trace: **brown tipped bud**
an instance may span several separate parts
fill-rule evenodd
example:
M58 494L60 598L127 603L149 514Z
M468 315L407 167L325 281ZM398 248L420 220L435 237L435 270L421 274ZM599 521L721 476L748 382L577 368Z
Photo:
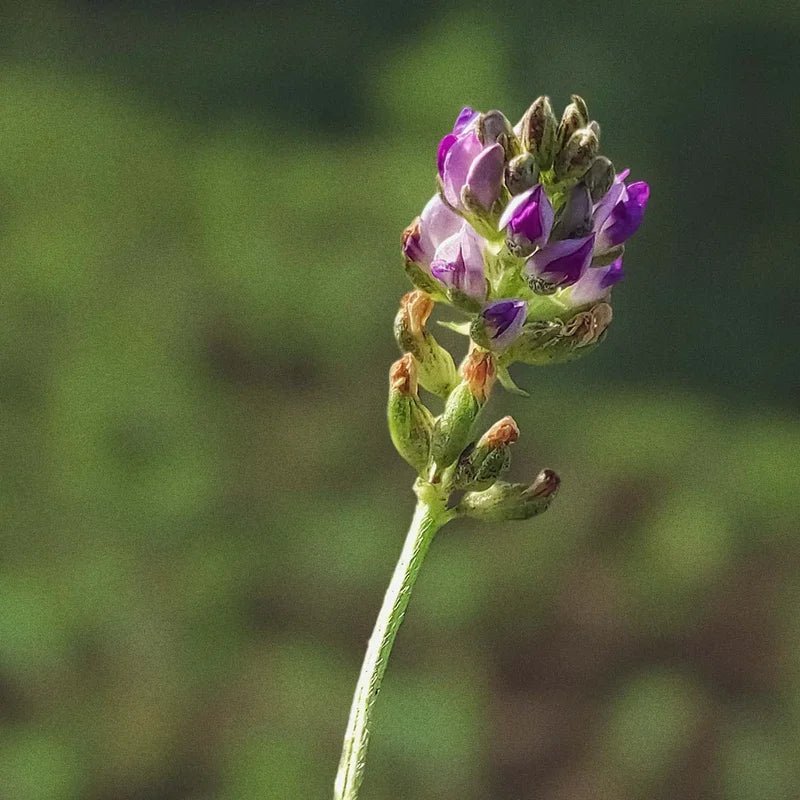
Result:
M418 383L416 362L411 354L407 353L391 366L389 375L390 381L390 390L406 396L416 396L418 392Z
M587 311L575 315L563 328L564 336L570 339L576 348L586 347L597 343L611 324L613 317L613 311L610 304L602 302L595 305Z
M526 490L524 494L531 498L540 499L552 499L557 492L560 486L560 478L553 470L547 469L543 469L536 477L533 482Z
M496 379L496 367L493 354L487 351L474 349L469 354L462 365L461 372L463 378L473 396L482 404L486 402Z
M412 336L421 336L435 305L433 300L425 291L415 290L406 294L401 298L398 319Z
M573 133L556 157L554 164L556 179L563 180L579 178L584 175L597 154L599 147L599 141L594 131L588 128L583 128Z
M459 381L455 365L449 352L439 345L435 338L426 328L426 324L434 307L434 300L425 291L415 290L403 296L394 324L395 339L401 351L412 354L416 360L419 384L429 391L445 399L452 389Z
M557 142L559 149L563 149L573 134L579 129L587 126L589 122L588 109L584 100L579 95L571 95L571 103L566 106L559 124L557 134Z
M531 106L523 117L520 124L520 134L523 148L535 156L540 168L544 170L549 169L552 165L554 154L556 138L556 120L548 97L541 95Z
M484 446L489 448L496 449L512 444L518 441L520 433L519 429L514 419L510 416L506 416L493 424L481 438L477 446L478 447Z

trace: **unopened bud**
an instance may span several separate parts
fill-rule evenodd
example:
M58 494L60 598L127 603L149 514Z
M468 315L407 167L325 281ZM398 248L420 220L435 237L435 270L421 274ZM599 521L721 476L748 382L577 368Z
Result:
M530 486L523 484L514 484L498 481L488 489L478 492L470 492L465 495L458 507L459 511L467 516L486 521L526 520L534 517L547 509L555 496L559 487L560 481L556 473L548 469L542 470Z
M612 163L606 156L597 156L592 162L584 176L583 181L589 189L592 201L596 203L605 195L614 183L615 175L615 171Z
M582 177L588 169L597 154L599 147L599 141L595 132L588 128L581 128L572 134L555 158L554 167L556 178L560 180L574 179Z
M553 241L565 239L582 238L592 231L592 219L593 205L589 189L583 183L579 183L568 192L566 202L562 209L558 220L554 226L551 235Z
M520 123L522 147L534 155L540 168L547 171L552 165L555 151L557 122L549 100L546 96L540 96L530 107Z
M495 423L481 438L474 447L470 447L462 453L458 463L454 479L454 488L478 491L489 488L510 466L510 446L519 439L519 430L512 417L508 416Z
M496 379L496 366L492 353L474 348L468 355L461 368L461 374L470 391L481 405L485 404Z
M506 169L506 185L512 195L517 195L536 185L538 181L539 171L534 155L530 153L524 153L511 159Z
M504 354L503 361L505 365L517 362L533 365L543 365L570 361L586 353L590 348L599 343L613 318L612 308L608 303L600 302L589 309L578 313L565 323L558 321L550 321L527 323L512 347Z
M412 354L417 361L419 383L430 392L445 398L458 382L457 370L451 355L437 342L432 334L427 330L426 325L434 306L432 298L423 291L415 290L403 296L394 326L395 337L401 351Z
M430 412L421 402L417 393L417 373L415 361L411 354L406 354L391 366L390 373L390 383L387 413L388 425L392 441L398 453L421 475L425 474L429 460L433 427L433 418Z
M509 121L502 112L494 109L481 115L478 122L478 136L484 147L497 143L501 145L504 151L506 162L521 152L519 142Z
M444 410L435 423L431 447L431 455L435 468L432 474L432 480L436 479L440 472L456 460L472 439L475 422L487 400L496 376L496 368L492 354L484 351L474 350L467 356L461 371L463 379L453 390L447 398Z
M573 134L578 130L588 125L589 121L588 109L584 100L579 95L571 95L571 103L566 106L557 130L557 145L559 149L563 149Z

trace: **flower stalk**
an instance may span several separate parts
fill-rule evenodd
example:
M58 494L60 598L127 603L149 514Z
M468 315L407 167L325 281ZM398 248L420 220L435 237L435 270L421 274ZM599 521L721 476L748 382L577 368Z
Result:
M357 800L364 773L374 708L394 641L433 536L450 520L461 515L489 523L531 519L548 509L561 482L555 471L543 468L530 484L502 481L511 464L511 448L521 431L512 417L503 417L480 436L477 429L496 382L509 391L523 395L508 371L515 363L539 366L563 363L585 355L602 341L612 320L611 289L622 280L625 246L642 222L650 191L646 182L626 182L629 170L617 173L611 161L600 153L600 125L591 119L584 99L574 94L558 122L547 97L537 99L515 127L499 110L483 113L464 107L450 132L442 138L436 155L438 191L403 233L402 248L405 270L415 289L403 297L393 328L402 356L390 369L387 418L393 446L416 472L417 508L372 633L355 691L335 785L334 800ZM426 326L437 304L448 305L468 320L443 324L469 338L461 367ZM438 415L429 409L418 390L426 390L442 408ZM558 398L542 403L557 414Z

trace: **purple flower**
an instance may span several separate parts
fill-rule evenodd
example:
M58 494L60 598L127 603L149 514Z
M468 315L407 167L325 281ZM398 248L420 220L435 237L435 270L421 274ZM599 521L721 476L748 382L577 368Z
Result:
M572 285L580 279L590 264L594 247L595 233L584 237L559 241L548 244L528 259L525 265L525 271L534 287L537 283L545 287L560 287Z
M611 287L623 279L624 275L622 256L606 267L590 267L576 283L572 285L570 292L570 304L576 307L592 304L606 297Z
M516 339L520 332L527 316L527 303L523 300L508 299L495 301L487 306L480 314L490 347L499 350L504 349Z
M423 210L421 215L406 232L403 243L403 252L406 258L425 267L429 267L434 257L436 249L444 240L451 236L459 230L463 222L462 218L449 209L437 194L432 197Z
M513 198L509 203L499 221L499 229L508 228L509 232L508 239L510 247L515 254L522 256L528 255L538 246L542 246L547 240L553 227L554 212L542 185L538 184Z
M486 281L484 270L483 250L486 243L467 222L463 222L461 229L440 244L431 263L431 273L446 287L472 299L483 301L486 296Z
M650 191L647 183L640 181L626 185L623 180L628 174L627 170L619 176L606 194L595 207L593 218L593 229L597 233L596 248L597 252L603 252L623 243L637 231L642 222Z
M483 210L488 211L500 196L503 184L505 164L505 154L501 145L496 143L485 146L480 141L474 123L479 114L466 107L458 116L452 133L446 135L439 144L437 155L437 164L446 200L453 208L464 209L463 190Z

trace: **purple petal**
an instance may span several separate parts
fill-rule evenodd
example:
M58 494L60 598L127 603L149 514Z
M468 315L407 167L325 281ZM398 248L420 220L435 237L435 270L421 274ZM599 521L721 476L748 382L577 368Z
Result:
M444 160L442 176L445 196L448 202L455 207L461 207L461 191L466 182L468 173L472 163L482 150L482 146L476 134L471 132L458 138L449 148Z
M443 137L439 144L437 154L437 167L440 177L443 176L444 163L446 156L453 144L457 141L457 137L452 134L448 134Z
M640 181L629 185L620 200L613 208L610 215L600 230L597 241L598 252L603 252L610 248L623 243L637 231L641 224L649 198L650 190L648 184Z
M506 228L518 209L526 203L538 186L534 186L518 195L514 196L509 202L499 220L498 225L499 230Z
M512 216L509 222L509 228L513 234L523 237L536 246L541 246L547 241L552 228L554 217L554 211L541 184L537 184L532 190L526 202L520 206Z
M591 304L605 298L612 286L623 279L624 275L622 256L606 267L588 268L581 278L570 289L570 301L573 306L581 306Z
M505 161L505 156L503 148L500 144L495 144L482 150L472 163L466 178L466 185L483 209L489 211L500 195L504 179Z
M611 214L615 206L625 194L625 185L619 182L615 182L599 202L595 206L593 212L593 230L598 232L606 222Z
M483 249L486 243L469 224L463 223L458 231L443 242L437 249L431 265L431 273L446 286L475 299L484 300L486 295L486 281L484 271Z
M568 286L579 280L590 264L594 246L595 234L577 239L569 239L551 243L538 251L527 260L525 269L528 275L535 278L540 278L554 285L561 286Z
M427 203L420 216L421 238L423 245L430 246L430 257L432 257L436 248L446 239L458 231L463 223L463 219L446 205L437 192Z
M456 119L452 131L453 134L460 134L479 116L479 112L477 112L470 107L464 107L461 111Z
M481 314L486 332L493 348L502 349L508 346L519 335L527 315L527 303L522 300L499 300L486 307Z

